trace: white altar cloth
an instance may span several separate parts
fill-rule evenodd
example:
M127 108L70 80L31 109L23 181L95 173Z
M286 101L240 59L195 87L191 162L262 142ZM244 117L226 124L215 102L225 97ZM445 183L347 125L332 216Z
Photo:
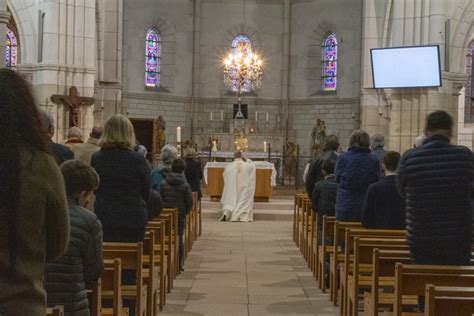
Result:
M256 166L256 169L263 169L272 170L271 180L271 184L273 187L276 186L277 171L276 170L273 163L268 162L264 161L255 161L251 162ZM208 168L221 168L225 169L225 167L231 162L208 162L205 166L203 171L204 175L204 179L206 184L208 183Z

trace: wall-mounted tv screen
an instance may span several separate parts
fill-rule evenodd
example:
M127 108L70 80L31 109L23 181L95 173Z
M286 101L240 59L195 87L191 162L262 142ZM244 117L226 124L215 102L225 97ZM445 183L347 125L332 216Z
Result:
M398 47L388 48L381 48L371 49L372 71L374 88L403 88L426 87L439 87L442 85L441 76L441 70L439 48L438 44L429 46Z

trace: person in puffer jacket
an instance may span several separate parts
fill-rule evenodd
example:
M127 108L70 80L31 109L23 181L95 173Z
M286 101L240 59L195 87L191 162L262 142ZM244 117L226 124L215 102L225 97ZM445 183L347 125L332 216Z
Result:
M471 185L474 178L473 156L471 151L465 147L450 144L453 123L450 115L443 111L437 111L427 115L425 133L427 137L421 146L406 152L400 162L398 174L398 187L405 200L406 208L406 218L407 240L410 250L411 260L417 264L470 265L470 253L472 216L470 207Z
M63 256L48 264L46 273L45 284L47 295L47 303L50 308L59 305L64 306L65 316L86 316L90 315L89 305L86 290L86 283L97 281L100 277L104 268L102 254L102 226L96 215L92 212L85 208L93 194L93 190L97 188L99 179L97 174L93 168L78 160L71 160L62 164L60 168L64 178L69 208L70 230L70 240L67 251Z
M171 165L171 171L167 176L165 180L161 182L159 189L160 194L162 198L164 208L178 208L179 212L178 223L179 247L179 257L180 271L184 271L184 240L183 240L186 222L186 216L191 210L193 206L192 193L191 187L187 182L184 173L186 166L184 160L180 159L174 159Z
M338 183L338 187L335 210L336 220L345 222L354 221L359 222L361 218L361 214L366 193L369 186L379 180L381 171L380 163L377 157L371 154L370 145L370 137L364 130L356 130L351 134L349 145L350 146L347 152L340 155L337 161L335 171L336 180Z

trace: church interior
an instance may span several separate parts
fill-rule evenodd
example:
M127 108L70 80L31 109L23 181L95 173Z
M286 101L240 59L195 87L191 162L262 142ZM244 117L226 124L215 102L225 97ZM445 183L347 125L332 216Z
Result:
M360 201L339 201L344 183L351 187L371 178L366 164L350 177L343 174L342 157L354 144L354 137L371 136L371 148L374 154L373 135L381 135L380 147L396 159L393 171L388 157L377 160L377 178L398 177L398 186L418 185L409 166L416 160L418 139L430 139L432 130L447 130L439 127L430 129L429 118L432 113L444 113L451 123L446 143L471 151L474 146L474 0L0 0L0 32L7 39L0 41L0 67L15 71L27 83L38 109L51 120L51 143L64 144L73 151L74 142L85 143L99 128L105 136L110 118L119 116L132 123L138 153L142 149L152 178L147 174L148 191L168 192L153 182L166 161L165 146L177 149L177 156L199 162L200 176L189 213L182 218L180 206L170 207L164 198L162 214L150 219L140 242L127 243L109 237L109 225L103 222L103 272L87 288L88 313L74 313L67 304L49 304L47 280L44 293L48 315L355 315L405 314L406 310L418 315L474 315L474 239L470 239L468 264L447 264L436 261L415 261L410 223L416 203L410 203L414 191L404 190L398 198L406 203L407 228L366 227L361 218L339 217L338 210L343 202L366 208L368 183ZM250 191L250 219L223 222L230 179L242 179L238 168L234 177L226 175L235 158L253 162L253 175L242 180L254 179ZM110 178L104 169L116 162L115 158L101 163L95 153L88 163L97 171L97 217L106 216L101 206L105 183L128 182L129 178ZM316 182L333 179L339 184L331 214L317 211ZM448 178L465 166L458 163L451 173L437 175L460 201L473 187L459 188L472 169L459 175L454 186ZM31 312L11 312L12 297L0 295L0 315L42 315ZM321 160L335 136L337 146L331 172ZM435 83L424 84L421 72L430 67ZM0 249L0 274L9 274L2 261L9 256ZM424 48L432 48L433 63L424 55L415 55ZM132 173L133 165L123 164L116 172ZM425 168L438 164L446 156L439 154ZM472 222L472 214L468 210L460 222ZM379 64L376 56L396 52ZM433 181L425 183L426 190L435 190L437 185ZM402 81L393 85L378 84L381 76L388 82ZM142 185L130 180L129 191ZM137 271L130 286L130 271ZM0 213L0 224L7 218Z

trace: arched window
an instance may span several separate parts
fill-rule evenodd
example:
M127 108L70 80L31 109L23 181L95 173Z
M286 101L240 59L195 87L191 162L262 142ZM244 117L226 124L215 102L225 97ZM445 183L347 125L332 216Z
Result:
M473 69L474 65L473 63L474 45L474 40L469 43L466 58L466 69L467 79L465 91L465 122L473 122L474 120L474 73Z
M18 50L18 44L17 39L15 34L11 29L7 27L6 40L6 67L12 69L10 68L14 68L17 66Z
M160 87L161 83L160 80L160 76L161 68L160 70L161 56L161 37L158 32L154 29L149 29L146 35L146 45L145 49L146 53L145 60L145 85L148 87Z
M239 45L243 45L247 48L243 50L247 54L251 53L252 43L248 36L243 34L238 34L233 40L231 44L231 50L233 54L237 52L237 48ZM241 92L251 92L252 88L252 84L248 79L243 85L241 88ZM230 89L234 92L238 92L238 81L234 79L234 82Z
M331 33L324 40L322 50L322 91L336 91L337 87L337 56L338 52L337 49L337 39L335 35Z

